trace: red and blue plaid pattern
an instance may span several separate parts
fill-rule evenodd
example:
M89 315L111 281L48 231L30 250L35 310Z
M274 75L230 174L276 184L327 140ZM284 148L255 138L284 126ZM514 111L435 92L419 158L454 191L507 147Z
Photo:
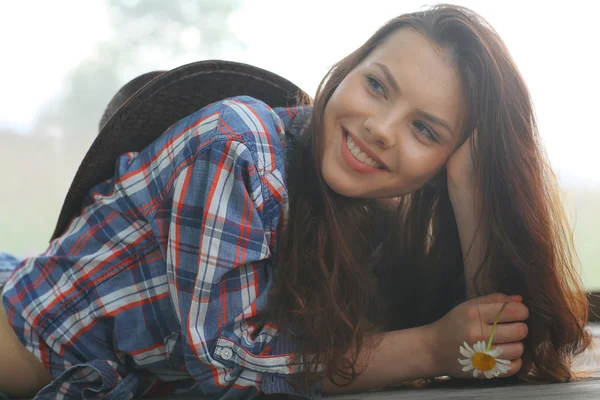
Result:
M90 193L79 217L72 221L65 235L53 241L43 255L26 259L8 281L2 297L10 322L26 348L38 357L57 379L38 394L38 398L126 398L132 395L190 392L227 399L249 399L261 393L297 393L285 378L300 371L301 365L289 363L294 344L278 334L278 328L263 317L274 275L277 236L285 222L288 206L285 167L285 141L301 131L311 110L302 108L274 109L250 97L236 97L210 105L176 123L142 152L123 155L117 162L114 177L96 186ZM313 391L300 393L307 398L317 394Z

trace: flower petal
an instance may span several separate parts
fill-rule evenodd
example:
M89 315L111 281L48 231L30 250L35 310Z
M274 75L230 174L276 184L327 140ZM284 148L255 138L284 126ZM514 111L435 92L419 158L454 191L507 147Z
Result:
M484 376L485 374L486 378L490 379L494 377L494 375L493 370L487 370L489 371L484 371Z
M459 363L462 365L467 365L471 364L471 365L473 364L472 359L458 359Z
M462 371L466 372L471 370L475 368L474 367L471 363L471 365L468 365L462 368Z
M465 349L471 353L471 356L475 353L471 347L465 342L463 342Z
M474 350L479 353L485 353L485 346L482 341L478 341L474 346Z
M489 355L495 358L497 358L502 352L502 348L498 347L496 347L487 352Z
M495 368L501 373L503 374L508 372L510 371L510 367L502 364L496 364Z
M473 374L474 377L477 377L480 371L478 369L474 369Z
M473 353L471 353L466 349L461 346L460 349L460 353L465 357L471 359L473 355Z
M497 358L496 357L496 362L501 364L510 365L511 362L508 360Z

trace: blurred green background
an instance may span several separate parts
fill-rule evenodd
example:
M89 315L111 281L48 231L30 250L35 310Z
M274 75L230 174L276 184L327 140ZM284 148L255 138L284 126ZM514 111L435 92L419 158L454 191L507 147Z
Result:
M0 198L0 249L22 256L38 253L46 248L66 192L79 163L95 136L98 122L105 106L120 86L139 74L156 69L169 69L194 60L217 58L250 63L273 71L291 80L313 95L320 80L330 66L358 46L387 20L399 14L418 10L425 2L412 0L397 2L374 0L357 5L339 0L306 0L300 3L271 0L108 0L102 1L56 0L52 2L37 2L33 13L30 2L0 2L0 52L3 56L0 79L0 179L3 194ZM561 179L566 208L574 227L574 239L588 290L600 290L600 249L597 230L600 225L600 174L595 163L600 142L600 126L589 119L598 113L600 86L600 62L590 49L597 48L594 2L573 1L559 6L543 1L486 1L471 0L453 2L472 8L490 21L505 41L530 88L538 116L540 128L551 161ZM572 21L563 19L565 10L584 10ZM542 4L544 18L539 18Z

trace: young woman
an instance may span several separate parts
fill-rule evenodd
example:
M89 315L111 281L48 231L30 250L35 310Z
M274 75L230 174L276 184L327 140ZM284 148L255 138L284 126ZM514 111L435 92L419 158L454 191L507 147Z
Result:
M224 63L213 69L209 87L203 77L208 71L184 75L185 69L153 78L118 110L102 128L71 188L53 241L46 253L23 261L4 289L0 320L0 389L16 395L38 393L38 398L116 398L164 393L195 393L221 398L250 398L261 393L289 393L311 398L321 393L366 390L434 376L473 377L458 361L461 344L487 339L503 303L493 343L509 366L500 378L515 376L553 381L571 380L570 358L588 347L586 298L572 260L572 246L556 183L540 145L529 93L503 42L485 21L466 8L439 6L391 20L362 46L333 67L320 86L313 106L279 107L257 88L255 97L231 97L195 110L193 90L246 93L222 76L238 67ZM163 134L139 151L120 156L110 177L83 193L92 176L102 169L119 143L158 130ZM260 82L263 89L274 82L248 67L238 73ZM187 114L183 119L172 119L174 109Z

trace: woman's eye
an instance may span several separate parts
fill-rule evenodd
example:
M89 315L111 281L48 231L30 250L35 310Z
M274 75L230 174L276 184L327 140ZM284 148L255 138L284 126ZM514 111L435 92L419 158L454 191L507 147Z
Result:
M367 85L371 90L377 94L383 95L385 98L386 94L386 90L385 87L378 79L371 75L367 74L366 73L365 77L367 81Z
M431 142L437 142L437 138L435 134L432 130L432 129L422 122L418 121L414 121L413 125L418 132L418 134L422 135L427 140Z

